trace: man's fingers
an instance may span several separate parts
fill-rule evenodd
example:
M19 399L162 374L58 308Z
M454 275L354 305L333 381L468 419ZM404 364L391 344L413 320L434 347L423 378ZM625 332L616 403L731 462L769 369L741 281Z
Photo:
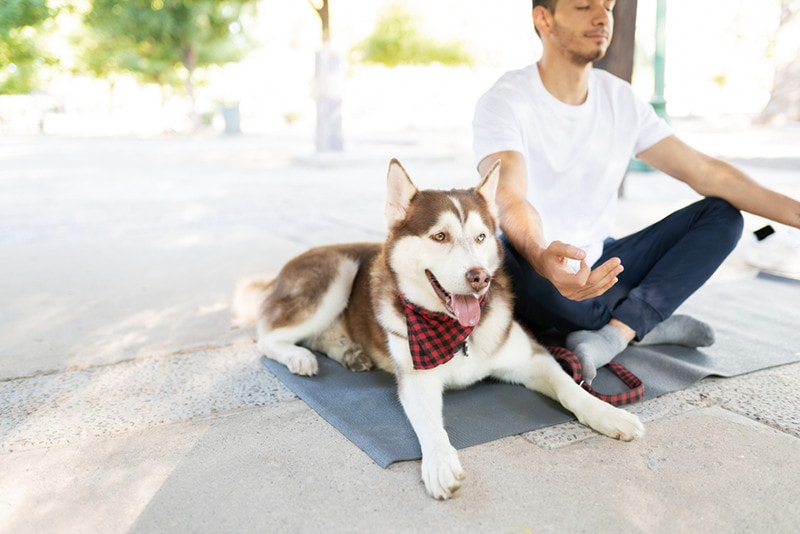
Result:
M618 280L618 276L624 269L619 258L612 258L592 271L586 282L586 287L592 297L601 295L616 284Z
M581 286L585 285L588 281L590 277L592 272L590 268L587 263L583 259L580 262L579 270L574 273L574 278L576 283Z
M598 276L605 276L612 272L616 275L620 273L624 270L621 263L621 259L614 257L616 258L611 258L593 270L593 273L598 273Z
M594 270L590 270L587 264L582 261L579 271L574 274L570 283L566 284L560 291L562 295L573 300L579 301L600 296L617 283L618 279L617 277L623 270L621 262L618 258L612 258Z
M567 258L577 260L583 260L586 256L585 251L579 247L558 241L552 241L549 246L548 249L556 255Z
M611 280L615 280L616 278L624 269L619 258L612 258L607 261L592 271L587 280L587 285L604 285Z

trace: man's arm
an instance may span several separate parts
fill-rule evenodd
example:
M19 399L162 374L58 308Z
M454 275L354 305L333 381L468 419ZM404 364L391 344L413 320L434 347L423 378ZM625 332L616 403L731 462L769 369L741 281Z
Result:
M562 295L573 300L582 300L595 297L605 292L616 283L618 274L623 270L620 260L614 257L593 271L584 261L585 252L578 247L557 241L546 243L539 214L527 199L527 181L524 157L520 153L513 151L505 151L489 155L480 162L478 167L481 174L485 174L497 159L501 160L497 200L499 209L501 229L514 247L533 267L542 276L550 281ZM568 264L569 259L580 260L580 270L576 273Z
M723 198L738 209L767 218L773 221L800 228L800 202L762 186L734 166L699 152L674 136L669 136L638 155L639 159L651 166L686 183L702 196Z

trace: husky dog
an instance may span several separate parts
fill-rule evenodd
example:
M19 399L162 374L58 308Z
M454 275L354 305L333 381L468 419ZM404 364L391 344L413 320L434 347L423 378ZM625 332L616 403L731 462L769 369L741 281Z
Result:
M331 245L312 249L289 261L274 279L243 284L236 300L261 301L255 316L259 351L299 375L314 375L319 368L314 351L322 352L354 372L376 368L395 373L400 401L421 445L421 476L428 493L436 499L448 499L458 491L465 476L459 458L444 429L442 411L444 389L463 388L490 376L507 382L521 384L557 400L584 424L610 437L628 441L644 435L644 428L636 416L595 398L573 381L544 347L538 344L514 319L510 282L502 268L502 248L497 236L497 210L495 198L499 177L498 161L475 188L449 191L417 190L401 164L394 158L389 165L385 214L389 230L386 242Z

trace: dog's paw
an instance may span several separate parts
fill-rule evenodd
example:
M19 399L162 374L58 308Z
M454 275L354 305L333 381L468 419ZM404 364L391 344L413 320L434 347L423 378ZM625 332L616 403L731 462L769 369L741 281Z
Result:
M448 444L446 448L442 448L423 455L421 470L422 480L428 493L434 498L440 500L445 500L454 496L460 488L465 476L464 472L455 449Z
M597 418L591 426L596 430L610 437L624 441L630 441L642 437L645 432L643 425L637 416L625 410L608 405L606 409Z
M367 371L373 368L374 364L371 358L360 348L349 349L343 356L343 363L346 368L352 371L357 372Z
M293 354L287 358L286 367L294 374L305 376L314 376L318 371L318 362L316 356L310 353L306 354Z
M291 373L304 376L314 376L318 371L318 363L316 355L307 349L296 345L285 344L270 344L264 339L259 339L257 346L261 354L286 366Z

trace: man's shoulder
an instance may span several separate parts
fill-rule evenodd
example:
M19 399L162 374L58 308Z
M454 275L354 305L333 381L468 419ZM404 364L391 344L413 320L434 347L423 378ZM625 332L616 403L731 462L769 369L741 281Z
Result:
M523 68L508 71L501 75L491 87L488 92L500 92L521 90L525 90L529 88L532 82L533 69L535 68L535 64Z
M632 93L632 88L630 83L603 69L597 68L596 67L592 69L592 76L596 84L610 91L621 91L629 93Z
M596 67L592 67L592 75L597 77L602 80L606 81L608 83L618 83L627 84L627 82L608 71L604 69Z

